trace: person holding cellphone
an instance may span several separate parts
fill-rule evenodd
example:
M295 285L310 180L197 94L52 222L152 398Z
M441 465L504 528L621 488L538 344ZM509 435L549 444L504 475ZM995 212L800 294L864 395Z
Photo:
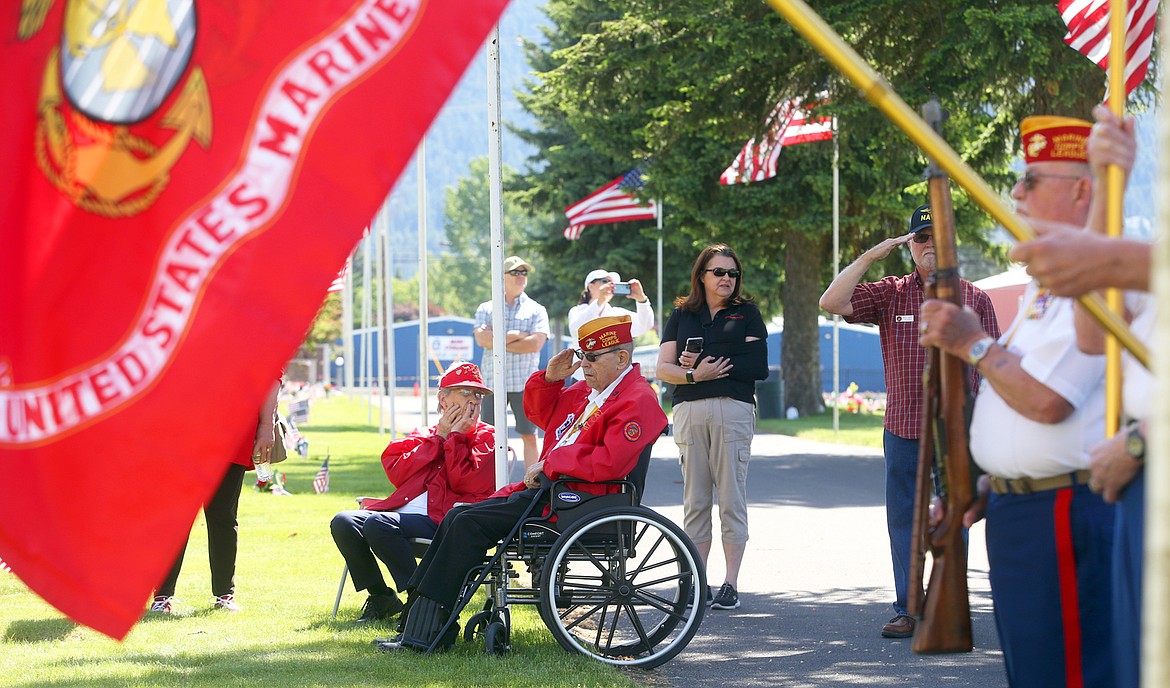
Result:
M738 577L748 538L746 478L755 424L755 381L768 377L766 327L758 307L742 291L743 266L734 250L723 243L704 247L692 267L690 294L676 298L675 307L664 328L656 369L657 379L673 384L674 437L680 453L684 484L684 530L697 547L706 565L712 544L712 495L717 495L725 564L725 580L708 604L715 609L739 608Z
M624 315L630 316L632 321L632 336L636 339L650 330L654 323L654 311L641 283L636 279L631 279L627 282L622 282L619 274L601 269L592 270L585 278L584 287L579 303L569 310L567 317L570 336L577 340L581 325L600 317L618 317ZM612 304L614 296L623 295L617 292L620 284L625 295L636 303L636 313ZM578 368L567 381L568 385L583 379L582 371Z

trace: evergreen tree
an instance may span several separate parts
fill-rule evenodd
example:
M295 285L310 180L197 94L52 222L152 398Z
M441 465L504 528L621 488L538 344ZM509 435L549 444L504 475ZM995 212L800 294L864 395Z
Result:
M770 9L757 1L549 0L548 45L527 48L536 78L522 104L535 116L539 128L524 135L542 150L519 195L531 210L553 215L637 162L650 162L645 196L665 199L666 298L687 292L689 269L701 246L720 240L734 246L745 262L744 290L757 296L764 313L785 315L784 380L788 403L806 414L821 407L816 300L831 277L832 143L796 145L782 152L777 179L745 186L721 187L717 178L749 137L758 134L777 102L799 96L811 101L828 92L821 113L836 115L839 123L842 263L883 238L905 232L910 210L926 201L923 156ZM1038 0L826 0L812 4L915 109L935 95L951 115L943 133L963 158L996 187L1010 188L1020 118L1037 113L1088 116L1091 105L1102 99L1101 71L1061 42L1065 29L1052 3ZM632 250L644 275L653 263L653 230L626 231L627 225L589 227L583 240L563 251L558 277L580 276L616 251ZM958 192L955 201L960 238L983 247L989 221ZM534 229L544 236L542 252L564 247L561 222ZM904 274L910 270L909 255L894 255L874 272Z

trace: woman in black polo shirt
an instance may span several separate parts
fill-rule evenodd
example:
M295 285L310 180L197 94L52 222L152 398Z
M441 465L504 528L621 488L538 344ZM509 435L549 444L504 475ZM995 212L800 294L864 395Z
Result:
M698 548L706 564L712 542L712 493L717 493L726 570L725 581L711 601L712 609L738 608L737 578L748 538L746 477L755 423L755 381L767 378L766 327L758 308L742 292L742 265L735 251L725 244L706 246L692 268L690 294L675 300L676 307L665 326L656 369L657 378L676 385L673 396L674 438L679 448L684 480L684 530Z

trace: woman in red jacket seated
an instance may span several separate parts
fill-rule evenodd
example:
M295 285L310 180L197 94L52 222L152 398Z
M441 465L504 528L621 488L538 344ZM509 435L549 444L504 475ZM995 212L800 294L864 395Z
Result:
M494 428L478 420L483 398L492 391L484 384L478 367L469 363L457 363L441 378L438 399L440 418L434 427L415 430L407 437L391 442L380 457L390 482L398 489L383 500L364 499L361 509L341 512L331 522L331 533L347 564L356 591L367 590L369 594L358 623L387 619L401 611L403 604L394 589L388 587L376 560L384 561L398 589L403 588L417 567L408 539L432 537L440 521L455 504L479 502L494 491Z

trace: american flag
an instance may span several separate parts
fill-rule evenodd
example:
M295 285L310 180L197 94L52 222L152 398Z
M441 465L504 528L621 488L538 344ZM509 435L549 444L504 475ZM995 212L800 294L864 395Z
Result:
M327 455L322 466L314 477L313 484L314 492L317 494L327 493L329 490L329 458Z
M11 568L2 560L0 560L0 573L11 573Z
M1110 0L1059 0L1057 5L1063 20L1069 30L1063 41L1108 72L1109 53L1111 42L1109 23ZM1158 2L1150 0L1130 0L1125 24L1126 44L1125 86L1127 98L1147 76L1157 15Z
M625 174L613 180L584 199L568 207L565 212L570 225L563 232L565 238L571 240L579 239L585 225L648 219L655 219L657 215L657 205L655 201L639 202L633 193L644 185L642 172L637 168L633 168Z
M766 122L767 131L758 145L754 137L748 141L732 163L721 175L720 182L724 185L762 181L776 176L778 158L784 146L828 139L832 138L832 120L828 118L813 118L799 107L799 98L779 103Z
M331 283L327 289L327 293L340 292L344 291L345 282L350 271L351 263L351 258L347 257L346 261L342 268L338 273L336 277Z
M293 450L299 455L303 457L308 457L308 442L300 431L290 416L287 420L289 443L293 445Z

